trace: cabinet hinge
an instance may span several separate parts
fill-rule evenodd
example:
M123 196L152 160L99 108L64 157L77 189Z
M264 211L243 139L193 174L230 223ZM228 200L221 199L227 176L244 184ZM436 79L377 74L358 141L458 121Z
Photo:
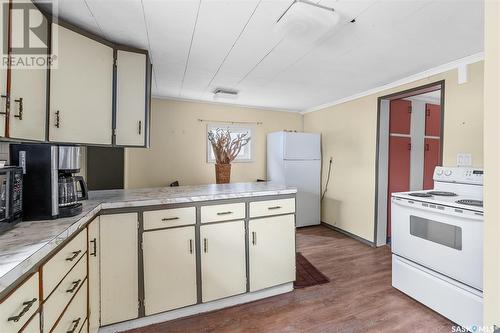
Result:
M115 136L116 136L117 130L116 132L116 128L112 130L112 135Z
M412 111L412 106L410 106L412 105L408 106L408 113L410 113L411 115Z
M412 144L410 143L408 143L408 150L411 150L412 148Z

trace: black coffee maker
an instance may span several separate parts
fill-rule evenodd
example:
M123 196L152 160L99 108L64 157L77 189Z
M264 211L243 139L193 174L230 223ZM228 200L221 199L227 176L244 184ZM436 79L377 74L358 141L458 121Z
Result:
M80 201L88 198L87 187L83 177L74 175L80 171L80 146L61 146L49 144L10 144L10 162L23 168L23 220L40 220L79 215L82 211L82 205Z

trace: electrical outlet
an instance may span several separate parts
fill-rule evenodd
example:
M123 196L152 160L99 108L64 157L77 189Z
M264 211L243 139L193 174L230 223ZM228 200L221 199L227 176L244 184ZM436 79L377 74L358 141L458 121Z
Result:
M458 153L457 156L457 166L460 167L471 167L472 165L472 155L469 153Z

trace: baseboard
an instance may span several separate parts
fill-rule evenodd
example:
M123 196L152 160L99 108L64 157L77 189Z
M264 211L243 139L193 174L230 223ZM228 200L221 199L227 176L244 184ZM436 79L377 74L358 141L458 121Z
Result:
M376 247L374 242L372 242L361 237L344 230L337 227L324 222L321 222L321 226L322 225L333 230L334 230L347 236L363 243L371 247Z
M100 328L98 333L115 333L147 326L172 320L221 309L233 306L251 302L269 297L278 295L293 291L293 282L288 283L277 286L254 292L247 293L218 300L207 303L203 303L190 306L158 314L123 322Z

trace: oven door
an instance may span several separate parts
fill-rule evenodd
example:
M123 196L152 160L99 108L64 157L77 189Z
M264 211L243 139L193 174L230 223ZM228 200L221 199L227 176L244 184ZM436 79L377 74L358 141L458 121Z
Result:
M422 265L477 289L482 290L483 252L483 216L470 211L458 211L451 207L435 206L430 207L424 203L392 197L392 231L391 244L393 253Z

